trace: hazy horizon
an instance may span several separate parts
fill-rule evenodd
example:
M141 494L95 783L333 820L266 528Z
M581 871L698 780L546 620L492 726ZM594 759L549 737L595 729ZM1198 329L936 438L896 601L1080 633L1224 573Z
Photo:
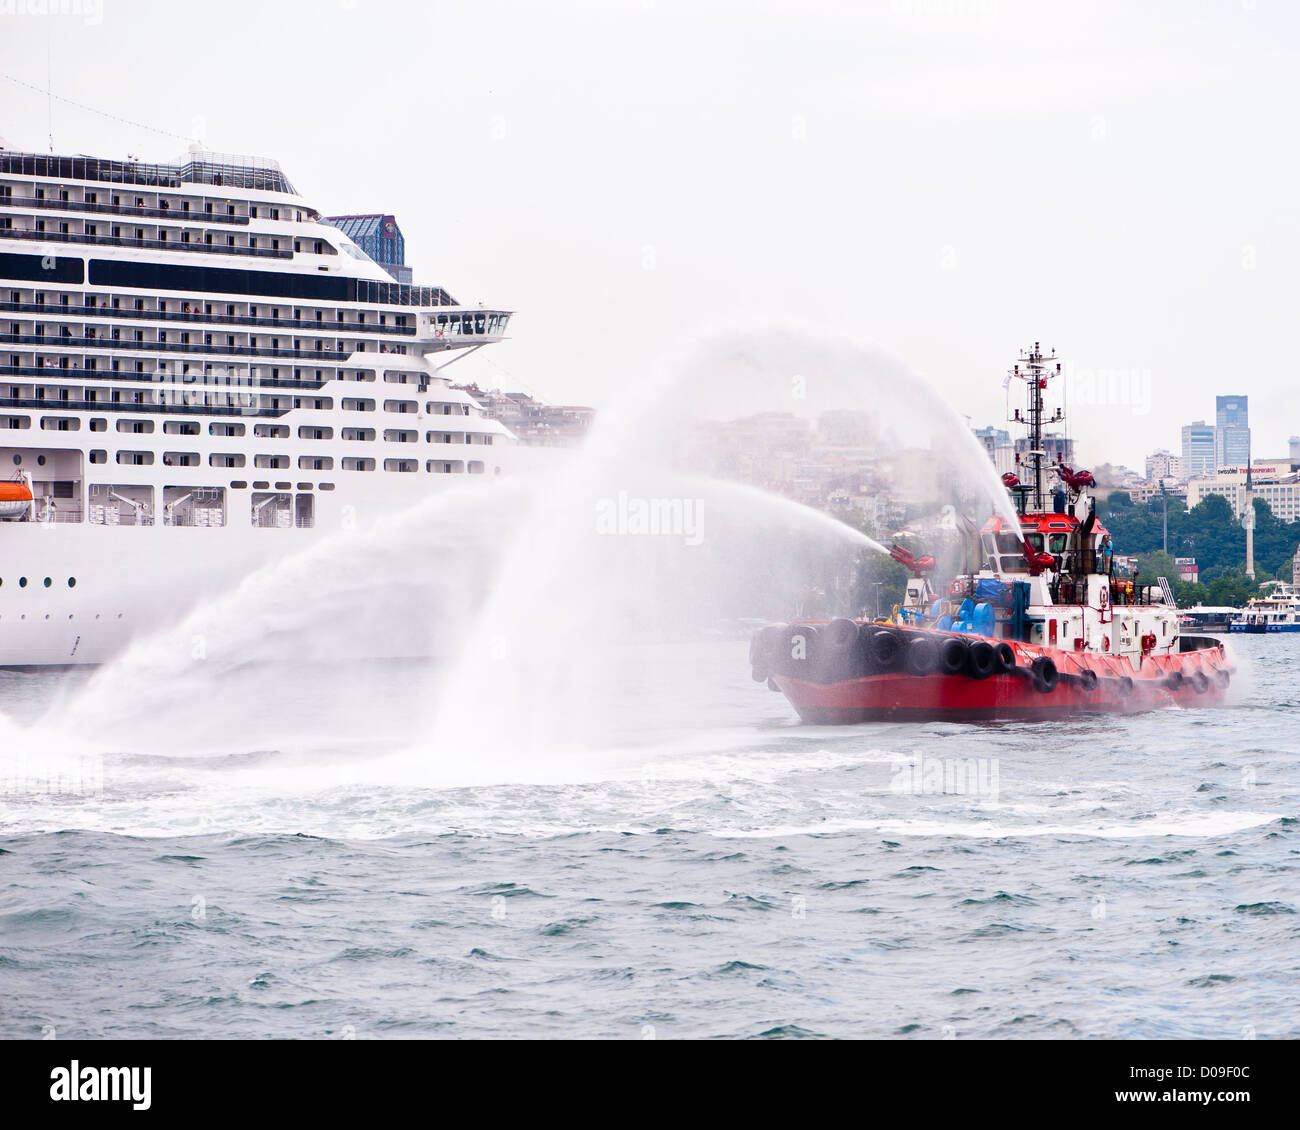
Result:
M861 5L590 0L545 8L495 2L448 10L369 0L189 8L142 0L0 0L0 72L126 120L111 120L53 101L55 151L168 161L195 135L210 149L274 157L306 198L325 214L382 210L397 215L417 282L445 285L459 300L516 309L510 340L463 361L458 377L598 407L694 340L722 330L810 327L886 352L931 381L974 426L1005 426L1001 377L1022 347L1041 340L1073 370L1070 428L1084 462L1123 463L1139 471L1152 449L1178 450L1181 425L1214 418L1215 395L1249 395L1255 454L1276 458L1299 427L1276 356L1300 250L1295 184L1300 162L1285 132L1295 95L1296 14L1256 0L1207 0L1189 5L1080 3L1049 11L1008 0L885 0ZM43 93L0 80L0 134L11 149L48 151L51 107Z

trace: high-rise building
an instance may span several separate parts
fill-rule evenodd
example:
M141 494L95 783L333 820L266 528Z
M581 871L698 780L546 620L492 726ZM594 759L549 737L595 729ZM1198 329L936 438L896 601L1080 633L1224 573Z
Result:
M1248 416L1248 396L1216 396L1216 462L1218 467L1247 464L1250 457L1250 432Z
M328 217L324 220L343 231L363 252L387 271L397 282L408 284L412 283L412 269L404 264L404 238L392 214L362 214Z
M1045 466L1050 468L1062 463L1072 467L1075 465L1074 440L1060 433L1048 432L1042 435L1042 447L1045 457ZM1015 454L1022 464L1026 462L1031 446L1029 438L1026 436L1017 438L1014 446Z
M998 472L1003 473L1014 471L1014 462L1015 448L1009 432L1004 429L998 429L991 426L974 430L975 435L985 449Z
M1145 463L1145 473L1147 481L1158 482L1169 479L1179 481L1183 479L1183 459L1165 449L1160 449L1147 456Z
M1181 430L1183 473L1189 478L1196 475L1212 474L1217 470L1218 460L1218 430L1216 426L1207 425L1203 419L1184 426ZM1242 465L1247 462L1243 458Z

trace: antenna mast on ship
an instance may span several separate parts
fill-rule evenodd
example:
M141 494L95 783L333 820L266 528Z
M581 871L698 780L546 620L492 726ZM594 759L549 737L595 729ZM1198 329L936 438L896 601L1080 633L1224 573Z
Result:
M1046 452L1043 446L1043 425L1064 421L1064 411L1058 407L1052 417L1044 419L1044 394L1049 380L1060 375L1061 367L1054 352L1045 355L1036 341L1032 349L1020 357L1011 375L1026 382L1028 394L1026 416L1022 418L1020 410L1016 410L1011 422L1023 424L1028 428L1029 449L1025 454L1031 471L1027 507L1032 512L1044 512L1047 508L1046 471L1044 464ZM1018 464L1022 458L1017 454Z

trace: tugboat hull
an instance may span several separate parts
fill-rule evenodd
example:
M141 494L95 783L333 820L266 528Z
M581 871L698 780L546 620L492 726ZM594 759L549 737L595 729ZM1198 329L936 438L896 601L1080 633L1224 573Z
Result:
M1171 706L1200 707L1221 705L1233 674L1224 645L1207 637L1184 637L1185 650L1169 655L1147 655L1135 664L1127 657L1068 651L982 637L964 637L923 629L860 627L858 638L839 640L825 626L792 624L756 637L753 655L754 677L784 694L805 723L846 724L874 721L947 721L1057 719L1082 713L1135 713ZM872 643L882 632L892 638L886 646ZM802 638L810 643L801 653L797 641Z

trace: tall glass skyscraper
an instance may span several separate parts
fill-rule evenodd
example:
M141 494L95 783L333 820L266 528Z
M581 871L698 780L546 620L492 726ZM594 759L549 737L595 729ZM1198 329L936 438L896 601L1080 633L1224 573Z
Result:
M1251 449L1248 416L1248 396L1217 396L1216 401L1216 459L1218 466L1244 466L1249 462Z
M1189 477L1200 474L1212 474L1217 470L1218 428L1207 424L1203 421L1197 421L1181 428L1183 470L1185 475Z

